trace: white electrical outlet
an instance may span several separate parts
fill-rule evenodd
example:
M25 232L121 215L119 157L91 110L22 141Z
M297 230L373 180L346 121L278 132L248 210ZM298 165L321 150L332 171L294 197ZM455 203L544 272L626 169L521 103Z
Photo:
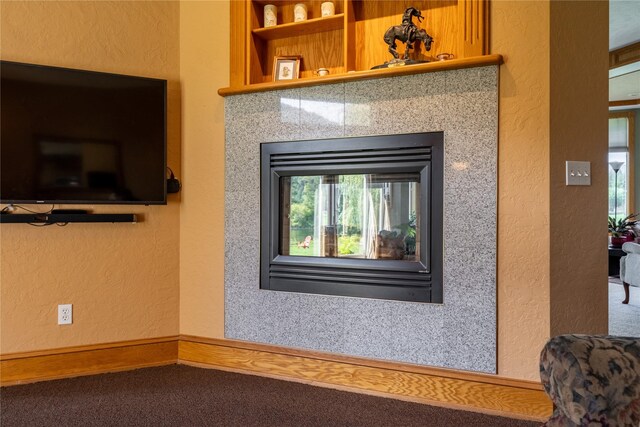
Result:
M73 315L72 304L62 304L58 306L58 325L72 324L73 320Z

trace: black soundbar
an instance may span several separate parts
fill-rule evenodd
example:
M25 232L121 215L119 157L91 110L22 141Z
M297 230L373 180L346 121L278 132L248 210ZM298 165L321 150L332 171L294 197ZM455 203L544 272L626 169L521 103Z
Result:
M50 213L55 215L60 214L75 214L73 215L82 214L89 214L90 212L89 210L83 209L53 209Z
M0 215L0 223L33 223L42 224L65 223L118 223L123 222L136 223L137 219L135 214L45 214L10 214Z

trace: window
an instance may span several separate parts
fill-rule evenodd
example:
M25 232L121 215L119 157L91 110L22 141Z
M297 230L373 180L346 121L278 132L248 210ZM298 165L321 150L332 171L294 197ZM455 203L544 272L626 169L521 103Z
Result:
M634 191L633 179L634 175L633 158L633 117L632 113L621 112L623 113L611 113L609 121L609 201L608 215L613 217L622 218L635 211L633 190Z

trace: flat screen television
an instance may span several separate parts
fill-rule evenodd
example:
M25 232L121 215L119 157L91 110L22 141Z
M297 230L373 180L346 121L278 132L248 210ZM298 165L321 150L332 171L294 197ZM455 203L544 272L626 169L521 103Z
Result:
M76 204L166 204L166 80L70 69L5 61L0 61L0 203Z

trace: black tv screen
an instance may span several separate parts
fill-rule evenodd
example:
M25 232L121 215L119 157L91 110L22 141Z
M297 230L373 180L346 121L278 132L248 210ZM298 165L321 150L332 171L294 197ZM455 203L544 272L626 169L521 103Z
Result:
M166 80L112 74L4 61L0 61L0 173L1 177L0 198L1 203L136 204L166 204Z

